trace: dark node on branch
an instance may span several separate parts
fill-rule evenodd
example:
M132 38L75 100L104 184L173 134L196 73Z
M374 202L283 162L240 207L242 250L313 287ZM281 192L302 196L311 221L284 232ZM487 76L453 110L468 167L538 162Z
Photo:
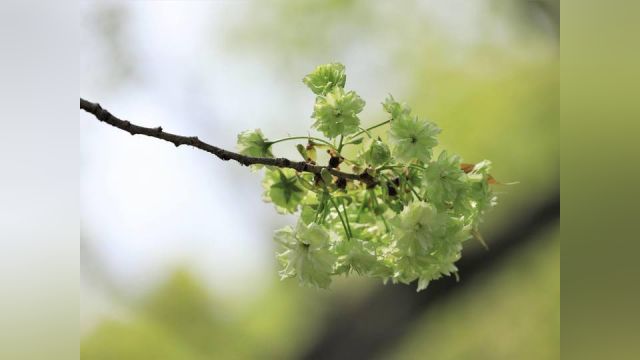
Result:
M359 175L360 182L361 181L367 185L367 189L370 189L375 187L376 185L375 179L367 172L366 171Z
M282 158L282 163L285 167L289 167L291 165L291 161L288 159L284 158L283 160Z
M178 147L182 144L180 142L176 141L172 143L177 147Z
M338 178L336 182L336 187L340 189L345 189L347 184L347 180L344 178Z
M159 133L161 133L163 130L161 126L157 126L159 127L156 127L156 131Z
M191 144L194 145L199 141L199 140L197 136L193 136L191 137L190 138Z
M329 159L328 168L337 168L340 164L342 161L341 157L337 156L333 156Z
M319 173L315 173L314 176L314 182L316 186L319 186L323 184L324 182L323 178L322 177Z
M401 186L400 185L400 179L399 177L395 177L397 178L393 179L393 184L397 187Z
M104 122L108 120L110 113L101 107L100 104L96 104L95 113L96 111L96 116L99 120Z
M396 187L390 184L387 184L387 188L389 196L394 197L397 195L397 191Z

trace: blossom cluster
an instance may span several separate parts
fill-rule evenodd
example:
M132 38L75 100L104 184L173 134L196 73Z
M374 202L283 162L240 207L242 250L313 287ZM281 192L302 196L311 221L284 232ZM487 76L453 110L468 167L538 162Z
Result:
M239 153L254 157L273 157L272 145L283 141L306 140L296 146L305 162L365 176L372 181L359 181L333 175L324 169L320 174L298 172L290 168L266 167L263 183L265 201L273 203L279 213L299 215L297 225L276 231L274 238L281 248L277 256L281 266L280 277L295 278L302 284L322 288L328 287L335 276L354 274L379 278L384 282L405 283L417 282L418 291L426 288L430 281L457 273L456 263L460 258L464 242L477 235L483 214L497 202L491 187L494 181L490 174L491 163L486 160L476 164L464 164L460 157L443 150L434 156L440 130L436 124L414 114L411 108L389 96L381 105L387 117L385 121L367 129L361 127L358 114L363 110L365 103L355 92L344 90L346 82L345 67L337 62L319 66L302 80L316 96L312 115L314 128L323 134L324 138L300 136L269 141L260 130L246 131L237 136ZM388 124L386 133L376 137L371 134L371 130Z

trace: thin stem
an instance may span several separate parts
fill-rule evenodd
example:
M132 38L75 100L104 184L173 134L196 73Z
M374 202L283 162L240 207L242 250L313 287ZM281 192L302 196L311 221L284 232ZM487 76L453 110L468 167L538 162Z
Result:
M359 222L363 211L364 211L366 203L367 198L367 194L365 193L362 203L358 211L358 213L356 218L356 222Z
M385 227L387 234L390 230L389 226L383 215L382 214L380 215L379 216L383 223Z
M346 221L347 227L349 230L350 236L352 237L353 235L348 216L347 208L344 203L344 200L340 198L340 205L342 206L344 215Z
M375 215L375 208L377 207L378 203L377 197L374 190L369 190L371 200L373 204L373 211ZM382 214L378 215L377 215L382 221L384 225L387 232L391 231L390 230L388 225Z
M346 224L334 199L329 194L329 199L330 201L333 205L337 212L344 229L348 239L352 238L349 230Z
M296 136L292 137L288 137L272 141L267 142L270 146L277 143L292 140L306 139L315 141L320 142L333 148L334 148L334 145L325 140L319 138L307 136Z
M336 210L339 218L342 224L346 234L348 240L351 238L350 228L348 228L344 220L343 219L339 209L335 201L329 192L328 188L326 184L322 183L325 190L325 195L329 200L332 204ZM324 221L324 216L323 219Z
M369 131L370 130L365 129L361 127L358 128L365 133L366 133L366 134L370 139L373 138Z
M326 202L325 193L324 194L323 192L321 201L318 203L318 207L314 218L314 222L317 223L318 223L318 217L320 214L322 209L323 212L325 207Z
M407 167L419 170L425 170L427 169L423 167L415 164L410 164L406 165L386 165L381 167L377 169L378 171L390 169L404 168L408 168Z
M329 207L327 203L328 201L328 196L325 200L324 205L324 209L321 215L321 224L323 224L325 222L326 218L327 217L330 210L330 205Z
M371 208L371 210L374 214L375 216L375 209L377 205L377 201L374 200L374 195L373 195L371 190L368 191L369 196L369 200Z
M414 169L421 170L426 170L426 168L418 165L413 164L409 164L409 167Z
M352 139L364 133L379 127L391 122L391 119L390 119L365 129L363 129L357 133L349 137Z
M340 153L343 147L344 136L342 134L340 137L339 144L337 148L337 152Z
M419 201L423 201L423 200L412 186L409 186L409 187L414 195L416 196Z
M361 141L363 140L360 138L355 138L357 139L351 138L350 138L351 140L345 143L344 142L344 146L353 144L358 143L359 139ZM372 136L367 130L360 127L359 128L359 129L365 132L370 139L372 139Z

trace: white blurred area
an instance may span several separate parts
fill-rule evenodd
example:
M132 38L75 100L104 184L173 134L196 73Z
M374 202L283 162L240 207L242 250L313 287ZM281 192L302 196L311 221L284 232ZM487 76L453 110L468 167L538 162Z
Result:
M90 322L100 314L118 307L118 295L129 297L143 293L179 266L190 269L210 286L216 296L229 297L259 291L274 279L274 259L271 235L273 230L292 220L277 215L271 206L262 202L260 176L234 163L226 163L198 150L184 146L176 149L172 144L140 136L135 137L97 121L89 114L81 112L81 168L82 274L83 323ZM267 106L277 102L280 90L259 62L230 57L224 50L224 29L219 27L229 7L240 12L243 6L213 2L174 3L166 2L116 2L110 3L90 2L82 5L81 75L80 96L100 103L115 115L142 125L161 126L167 131L185 135L197 135L203 140L228 149L234 149L237 132L257 126L271 131L274 109Z

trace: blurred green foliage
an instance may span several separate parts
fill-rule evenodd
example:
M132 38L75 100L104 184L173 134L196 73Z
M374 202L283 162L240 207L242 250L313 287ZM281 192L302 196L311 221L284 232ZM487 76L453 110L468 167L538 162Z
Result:
M123 319L113 319L105 321L84 338L81 348L82 359L282 359L294 352L302 351L309 342L319 318L324 313L323 296L316 296L314 290L300 291L297 285L274 281L274 286L244 306L238 307L217 299L209 293L202 283L186 270L178 269L166 282L129 308L130 316Z
M521 360L560 359L560 254L559 230L555 229L549 234L544 234L534 243L508 259L495 270L447 301L432 308L424 314L409 336L394 350L379 358L384 359L417 359L462 360L471 359L504 360L517 359Z
M184 270L178 270L168 281L142 300L134 309L132 318L124 320L106 320L82 341L81 354L83 359L277 359L294 358L313 342L316 328L328 305L348 306L350 299L338 297L338 302L327 302L325 294L277 282L269 291L238 311L231 305L216 301L194 277ZM557 230L553 230L505 261L473 284L421 316L408 337L380 359L559 359L560 319L559 239Z

